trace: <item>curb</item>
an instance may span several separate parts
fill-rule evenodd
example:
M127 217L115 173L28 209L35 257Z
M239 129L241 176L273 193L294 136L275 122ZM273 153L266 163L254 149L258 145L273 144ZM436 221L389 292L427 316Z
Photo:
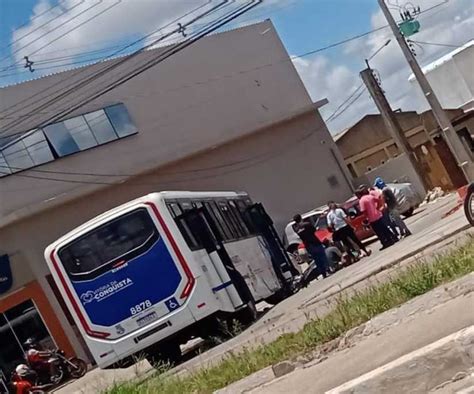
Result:
M385 365L326 392L328 394L355 394L404 393L424 393L441 388L445 385L466 376L474 364L474 326L473 325L399 358Z

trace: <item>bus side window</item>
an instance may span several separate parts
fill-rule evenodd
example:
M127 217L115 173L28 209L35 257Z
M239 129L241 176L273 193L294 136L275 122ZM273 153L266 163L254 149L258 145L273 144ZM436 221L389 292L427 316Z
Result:
M182 214L181 207L180 209L179 204L175 203L167 203L168 210L169 210L173 218L175 218L180 215Z
M179 205L181 209L183 212L188 211L192 209L193 209L193 205L191 201L180 201Z
M246 225L247 228L251 236L252 235L257 235L257 232L249 217L247 212L247 208L250 204L246 201L242 200L235 200L236 204L239 211L242 219Z
M194 208L203 208L203 203L200 201L193 201L192 204Z
M184 219L183 216L178 216L175 220L179 229L185 240L190 249L194 251L200 249L204 248L203 247L200 243L194 236L188 225Z
M249 236L250 232L240 211L237 206L236 201L230 199L229 204L230 208L233 215L240 228L243 235L245 236Z
M224 221L218 208L214 201L206 201L205 200L204 205L209 214L212 218L214 220L215 224L217 227L221 236L222 240L226 241L231 239L231 234Z
M183 211L178 203L167 203L167 206L171 214L174 219L177 226L185 241L191 250L196 250L202 247L192 234L190 230L184 220L182 220L181 216L183 213Z
M236 222L231 213L229 206L228 206L226 201L219 201L218 203L218 207L219 207L223 217L229 229L232 234L232 238L234 239L238 239L243 237L243 234L240 232Z

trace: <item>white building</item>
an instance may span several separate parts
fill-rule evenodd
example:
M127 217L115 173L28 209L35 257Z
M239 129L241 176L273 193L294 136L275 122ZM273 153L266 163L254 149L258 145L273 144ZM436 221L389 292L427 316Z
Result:
M458 108L466 110L474 109L474 40L472 40L461 47L454 50L422 68L423 73L425 74L435 93L440 101L443 108ZM412 74L408 80L416 86L422 102L425 100L422 92L415 78Z

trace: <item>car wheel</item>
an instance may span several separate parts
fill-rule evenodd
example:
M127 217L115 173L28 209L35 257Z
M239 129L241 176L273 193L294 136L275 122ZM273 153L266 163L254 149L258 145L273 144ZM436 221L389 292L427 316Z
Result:
M415 208L411 207L413 208L411 208L407 211L403 213L403 217L404 216L407 218L412 216L414 212Z

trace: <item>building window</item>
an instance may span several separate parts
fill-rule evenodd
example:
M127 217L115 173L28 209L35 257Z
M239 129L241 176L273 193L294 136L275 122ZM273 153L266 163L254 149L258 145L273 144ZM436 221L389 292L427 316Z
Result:
M81 116L66 120L63 123L68 132L74 140L79 150L84 150L92 147L97 145L98 143L87 123L84 118L84 117Z
M49 162L55 159L52 153L48 143L42 130L36 130L23 139L27 151L36 166L42 164Z
M20 141L17 143L9 146L2 151L4 157L8 165L12 172L16 172L21 170L27 168L34 166L34 162L27 151L26 147L23 141Z
M84 115L85 118L89 126L96 138L99 143L101 144L112 141L118 138L104 110L100 110L89 114Z
M73 137L70 133L68 129L62 121L61 123L53 124L44 128L44 132L52 145L58 157L66 156L79 151L79 147Z
M119 137L124 137L138 132L135 126L132 122L128 112L124 106L119 104L106 108L105 111L116 132Z
M115 140L137 133L137 129L133 124L127 110L123 104L118 104L107 108L82 115L49 125L43 128L26 132L22 136L8 140L0 148L0 177L4 176L39 165L49 162L55 159L79 152Z
M3 154L4 153L0 153L0 177L10 174L11 174L11 172L10 167L9 167Z

